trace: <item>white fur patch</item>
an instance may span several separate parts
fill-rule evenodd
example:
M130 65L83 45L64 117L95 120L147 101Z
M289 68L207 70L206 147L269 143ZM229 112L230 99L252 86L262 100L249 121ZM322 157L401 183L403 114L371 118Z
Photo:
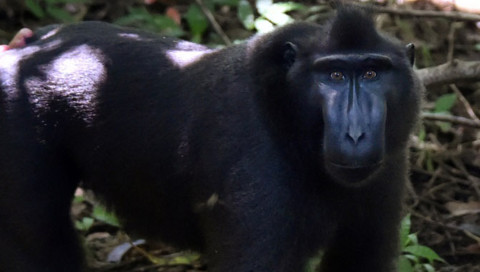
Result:
M58 56L48 64L40 66L39 70L43 72L44 76L27 78L25 82L28 91L30 102L34 107L35 111L39 113L50 110L50 104L54 101L59 101L66 102L68 106L73 108L85 122L90 123L95 116L98 89L106 79L106 70L103 55L100 50L94 48L87 45L80 45Z

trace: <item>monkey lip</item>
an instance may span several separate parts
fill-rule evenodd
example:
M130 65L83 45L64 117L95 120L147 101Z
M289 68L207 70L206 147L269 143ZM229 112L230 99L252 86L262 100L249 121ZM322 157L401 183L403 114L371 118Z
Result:
M332 161L328 161L327 166L327 170L331 176L341 183L346 185L361 184L376 172L379 168L383 161L379 161L374 163L361 165L345 164L340 164Z
M337 168L349 170L362 170L375 169L380 166L383 162L382 160L379 161L374 163L362 165L358 165L352 164L352 165L340 163L329 161L330 162L328 163Z

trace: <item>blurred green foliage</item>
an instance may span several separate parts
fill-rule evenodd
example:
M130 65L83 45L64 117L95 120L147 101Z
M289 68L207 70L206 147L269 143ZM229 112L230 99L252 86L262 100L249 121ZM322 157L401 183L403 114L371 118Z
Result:
M192 1L188 6L188 10L180 15L186 23L185 28L183 26L166 15L153 12L143 4L138 3L127 7L128 13L120 17L113 20L113 23L123 26L135 27L175 37L185 37L189 33L189 39L194 42L202 42L203 37L209 28L210 22L197 2ZM254 1L240 0L203 0L201 4L213 14L215 13L216 9L223 6L227 6L236 10L238 18L246 30L264 33L272 30L277 26L281 26L295 21L288 13L292 11L305 9L304 5L294 2L275 2L272 0L258 0ZM40 20L47 20L60 23L69 23L81 21L85 14L80 12L74 13L68 6L74 4L87 6L92 4L93 0L25 0L25 6L30 13Z
M401 250L401 254L399 258L397 268L398 272L434 272L433 262L437 261L446 262L441 257L430 248L419 244L417 234L413 233L410 233L411 229L411 222L410 215L408 215L402 220L401 227L400 236Z
M39 19L51 18L59 22L64 23L69 23L74 22L79 20L81 18L77 18L65 10L65 4L85 4L90 2L90 0L42 0L44 1L36 0L25 0L25 4L28 10L35 16Z
M171 36L178 37L182 36L185 34L181 27L175 23L172 19L164 15L157 14L151 13L143 6L141 7L133 7L129 8L129 14L118 19L114 23L122 26L126 26L139 28L151 31L160 33Z
M292 22L295 20L290 16L287 13L291 11L305 9L306 7L300 3L290 2L282 2L274 3L273 0L255 0L256 8L260 15L257 19L254 18L253 8L247 0L240 0L238 8L238 16L245 28L251 30L256 29L258 32L263 33L273 30L277 26L282 26Z

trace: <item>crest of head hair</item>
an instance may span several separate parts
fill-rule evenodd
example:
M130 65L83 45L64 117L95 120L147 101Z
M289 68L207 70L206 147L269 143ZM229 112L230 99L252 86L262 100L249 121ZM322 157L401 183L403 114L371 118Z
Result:
M328 42L327 44L328 50L337 51L362 50L373 47L380 38L375 28L375 25L370 11L350 6L340 5L336 15L331 22L327 30L328 36Z

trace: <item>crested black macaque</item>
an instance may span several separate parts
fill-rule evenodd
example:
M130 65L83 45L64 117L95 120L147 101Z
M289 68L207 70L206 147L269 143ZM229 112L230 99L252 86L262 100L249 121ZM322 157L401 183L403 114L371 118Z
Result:
M377 32L369 15L351 8L343 8L325 27L306 23L293 24L264 35L254 37L245 43L217 50L183 41L97 22L88 22L40 29L26 47L6 51L0 55L0 271L83 271L82 255L69 215L72 194L80 182L101 197L122 218L125 228L145 237L204 252L210 272L302 272L308 258L324 248L321 272L391 272L397 252L397 235L404 183L407 178L407 141L417 119L422 88L412 69L413 48Z

